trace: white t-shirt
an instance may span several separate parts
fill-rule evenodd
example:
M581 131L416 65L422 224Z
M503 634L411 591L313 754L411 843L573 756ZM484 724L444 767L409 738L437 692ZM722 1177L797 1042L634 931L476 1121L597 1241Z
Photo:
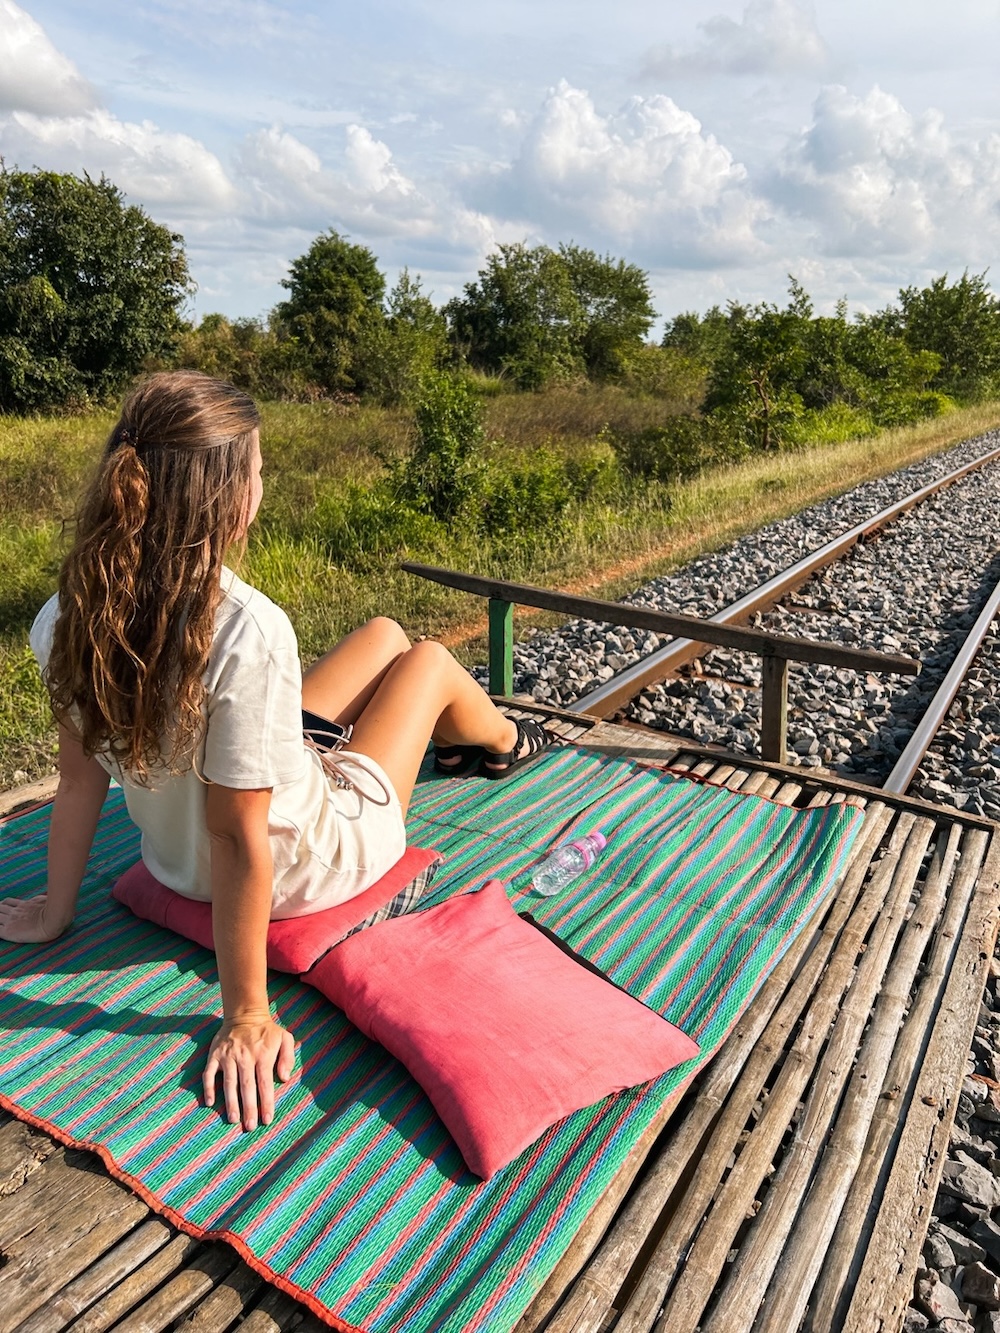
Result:
M303 744L301 670L295 633L286 614L267 597L224 568L215 631L205 675L205 723L192 767L178 775L154 776L148 788L132 782L108 755L96 756L122 787L130 816L142 832L141 857L157 880L185 896L210 900L210 845L205 812L207 783L242 789L272 788L268 827L274 870L272 918L305 915L350 899L380 877L404 853L405 834L398 800L383 770L368 758L358 761L343 753L347 766L362 764L355 789L333 786L317 754ZM41 608L30 631L31 646L44 675L58 612L57 595Z

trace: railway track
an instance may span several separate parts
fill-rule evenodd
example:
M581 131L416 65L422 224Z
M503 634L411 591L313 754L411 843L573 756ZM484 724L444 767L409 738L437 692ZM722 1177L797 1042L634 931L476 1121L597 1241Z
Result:
M916 782L919 794L947 802L950 792L962 808L1000 818L1000 750L989 726L985 735L975 730L975 700L966 700L961 734L945 733L963 776L949 783L948 762L925 772L925 759L962 690L1000 608L1000 569L990 516L1000 508L1000 451L994 437L946 472L886 504L802 555L706 617L720 625L753 625L781 633L843 638L845 643L921 657L923 673L913 685L894 677L885 682L809 665L792 670L790 736L793 763L823 767L903 793ZM559 703L573 713L618 717L731 750L755 752L759 740L759 669L737 653L707 647L690 639L672 639L618 670ZM556 660L536 673L537 683L524 671L517 686L545 703L553 677L573 664L563 645L587 630L572 626L529 640L531 654L550 652ZM671 601L672 578L627 598L645 607L690 612L691 601ZM628 631L595 628L617 649ZM939 531L942 550L935 549L931 532ZM991 690L981 684L978 695L986 701ZM623 654L611 651L606 658L615 664ZM867 585L867 597L858 596L859 585Z

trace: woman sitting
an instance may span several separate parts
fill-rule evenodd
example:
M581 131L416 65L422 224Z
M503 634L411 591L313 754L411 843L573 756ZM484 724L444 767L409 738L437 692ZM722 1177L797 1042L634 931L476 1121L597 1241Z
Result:
M356 629L302 675L295 636L285 612L225 566L226 555L242 546L262 498L259 415L253 401L233 387L192 371L153 375L129 394L79 512L74 543L61 568L58 590L36 617L30 638L49 690L59 730L59 780L49 835L46 895L36 899L0 901L0 938L18 942L50 941L69 928L110 776L122 785L130 816L142 832L142 859L155 878L179 894L211 901L224 1019L210 1046L203 1076L205 1102L212 1106L220 1074L228 1119L249 1129L274 1117L274 1075L287 1080L294 1063L294 1038L271 1017L266 982L266 933L269 919L309 914L354 897L383 875L404 853L404 815L429 739L435 742L439 772L455 771L478 757L482 775L500 778L539 754L554 739L535 723L509 720L441 645L430 641L412 644L394 621L378 618Z

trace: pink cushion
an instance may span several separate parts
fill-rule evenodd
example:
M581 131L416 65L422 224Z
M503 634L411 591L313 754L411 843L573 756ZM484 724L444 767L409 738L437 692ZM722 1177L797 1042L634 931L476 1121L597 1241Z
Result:
M268 925L267 964L277 970L294 973L306 972L326 952L354 929L384 908L406 887L419 878L428 879L428 870L440 862L440 854L431 850L408 846L403 856L385 875L361 894L339 905L306 916L273 921ZM112 890L113 896L139 917L165 927L210 949L214 948L211 903L184 897L159 883L140 860L122 875Z
M333 1000L362 1031L388 1048L420 1083L455 1140L470 1170L486 1180L507 1164L556 1121L607 1096L653 1078L698 1054L698 1044L649 1008L577 962L514 912L499 881L491 881L481 892L454 897L433 908L385 922L341 942L304 978Z

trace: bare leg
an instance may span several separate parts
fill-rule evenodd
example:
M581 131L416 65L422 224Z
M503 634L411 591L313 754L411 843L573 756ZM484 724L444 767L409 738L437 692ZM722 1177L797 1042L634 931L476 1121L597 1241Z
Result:
M405 813L429 739L433 737L444 744L476 744L501 755L516 745L517 725L499 711L484 691L440 643L425 640L415 645L389 665L355 723L350 749L367 755L379 763L392 781Z
M394 662L411 647L409 639L396 621L378 616L350 633L303 674L302 707L329 720L345 725L354 724L371 700L377 688Z

